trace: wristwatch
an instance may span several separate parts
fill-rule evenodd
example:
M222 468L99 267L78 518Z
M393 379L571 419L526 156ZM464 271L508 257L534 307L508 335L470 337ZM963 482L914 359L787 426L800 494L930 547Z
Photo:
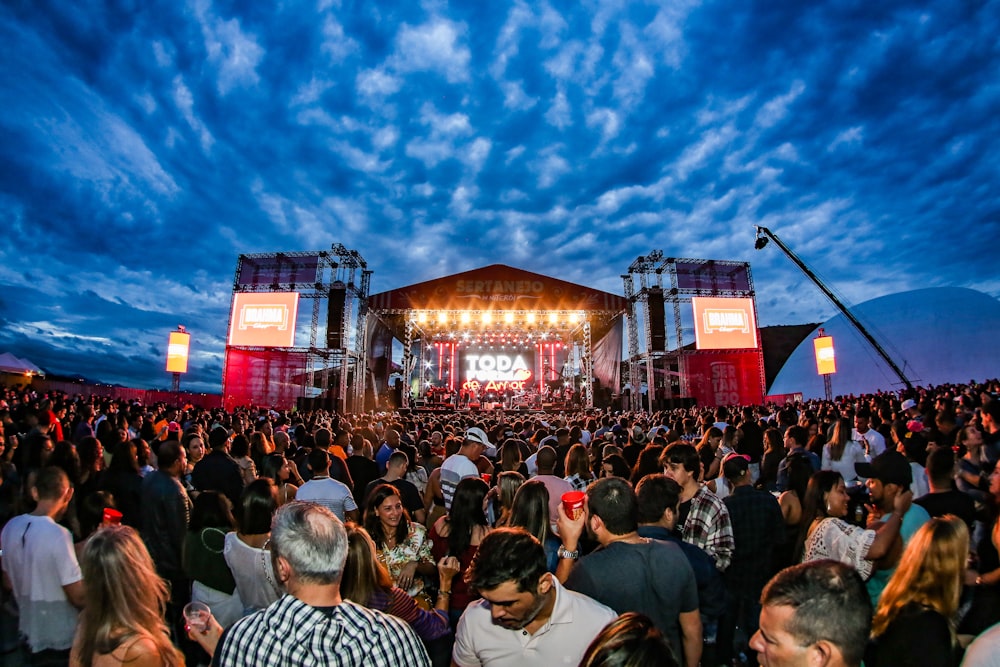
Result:
M557 555L559 559L570 559L575 560L579 558L580 554L579 549L571 551L567 549L561 544L557 551Z

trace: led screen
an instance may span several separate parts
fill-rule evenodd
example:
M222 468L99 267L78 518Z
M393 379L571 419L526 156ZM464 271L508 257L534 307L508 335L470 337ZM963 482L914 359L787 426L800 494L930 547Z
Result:
M293 347L298 302L299 296L298 292L270 293L234 293L228 345L237 346Z
M757 330L752 299L748 298L692 297L697 350L757 349L757 337Z
M188 361L190 337L188 333L178 332L170 332L168 341L168 345L166 371L174 373L186 373L188 369Z
M836 362L832 336L823 336L814 339L814 349L818 374L825 375L836 373Z

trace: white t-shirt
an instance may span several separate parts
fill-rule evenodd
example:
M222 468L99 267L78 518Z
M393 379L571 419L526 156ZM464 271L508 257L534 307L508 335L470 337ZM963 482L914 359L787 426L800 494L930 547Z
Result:
M78 611L68 600L62 587L81 581L82 576L69 531L48 517L25 514L9 519L0 536L4 551L2 566L11 582L20 613L19 629L28 639L32 652L50 649L63 650L71 648L78 620Z
M223 553L227 564L233 574L238 595L243 604L244 612L256 611L267 607L281 597L282 591L274 576L271 558L271 551L252 547L241 541L234 532L228 532L225 537Z
M315 502L330 509L341 521L345 521L345 511L357 510L358 507L349 488L339 480L328 478L311 479L300 487L296 494L296 500Z
M863 434L860 434L856 428L852 430L852 440L857 441L864 449L864 440L867 440L869 447L869 456L873 459L886 450L886 443L884 437L877 431L871 428Z
M822 456L821 470L832 470L838 472L849 487L853 481L858 480L858 475L855 469L855 463L863 463L867 460L862 446L853 440L847 442L843 452L839 461L832 460L831 456L829 443L824 446Z
M456 487L461 480L470 477L479 477L480 473L475 464L467 457L461 454L456 454L447 458L441 465L440 484L446 510L450 510Z

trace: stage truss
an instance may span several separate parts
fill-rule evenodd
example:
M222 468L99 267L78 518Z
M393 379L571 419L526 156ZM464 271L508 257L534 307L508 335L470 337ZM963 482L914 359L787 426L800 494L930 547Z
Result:
M657 388L665 390L663 398L688 397L691 393L687 375L682 367L683 356L703 353L685 348L682 304L691 304L692 297L731 297L748 298L753 301L754 321L757 322L755 296L749 262L665 257L662 251L654 250L645 256L640 256L630 264L627 274L622 275L627 306L627 336L628 344L627 381L632 388L626 408L636 410L642 409L641 383L644 370L651 412ZM659 323L651 316L650 301L662 297L664 306L669 305L670 316ZM764 380L762 352L758 346L756 352L759 362L758 383L763 397ZM640 347L638 308L641 310L641 325L645 345ZM662 348L655 347L653 340L662 335ZM658 371L663 379L661 384L656 383Z
M237 293L267 293L294 292L309 303L310 318L306 328L307 346L270 347L227 345L223 374L223 397L227 409L249 403L288 409L304 398L323 399L322 405L344 412L349 402L356 406L363 405L366 373L366 336L367 300L372 272L358 252L335 242L329 251L315 251L244 254L239 256L233 284L234 300ZM321 324L324 303L328 320ZM337 307L342 294L343 308Z

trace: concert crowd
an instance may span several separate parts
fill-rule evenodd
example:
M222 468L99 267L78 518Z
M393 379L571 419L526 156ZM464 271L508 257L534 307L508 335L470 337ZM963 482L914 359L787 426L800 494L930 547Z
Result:
M29 386L0 388L0 555L3 572L0 614L0 663L7 665L429 665L547 667L551 665L747 665L1000 666L1000 381L993 380L795 403L625 412L608 409L470 409L467 404L356 414L247 407L232 411L35 391Z

